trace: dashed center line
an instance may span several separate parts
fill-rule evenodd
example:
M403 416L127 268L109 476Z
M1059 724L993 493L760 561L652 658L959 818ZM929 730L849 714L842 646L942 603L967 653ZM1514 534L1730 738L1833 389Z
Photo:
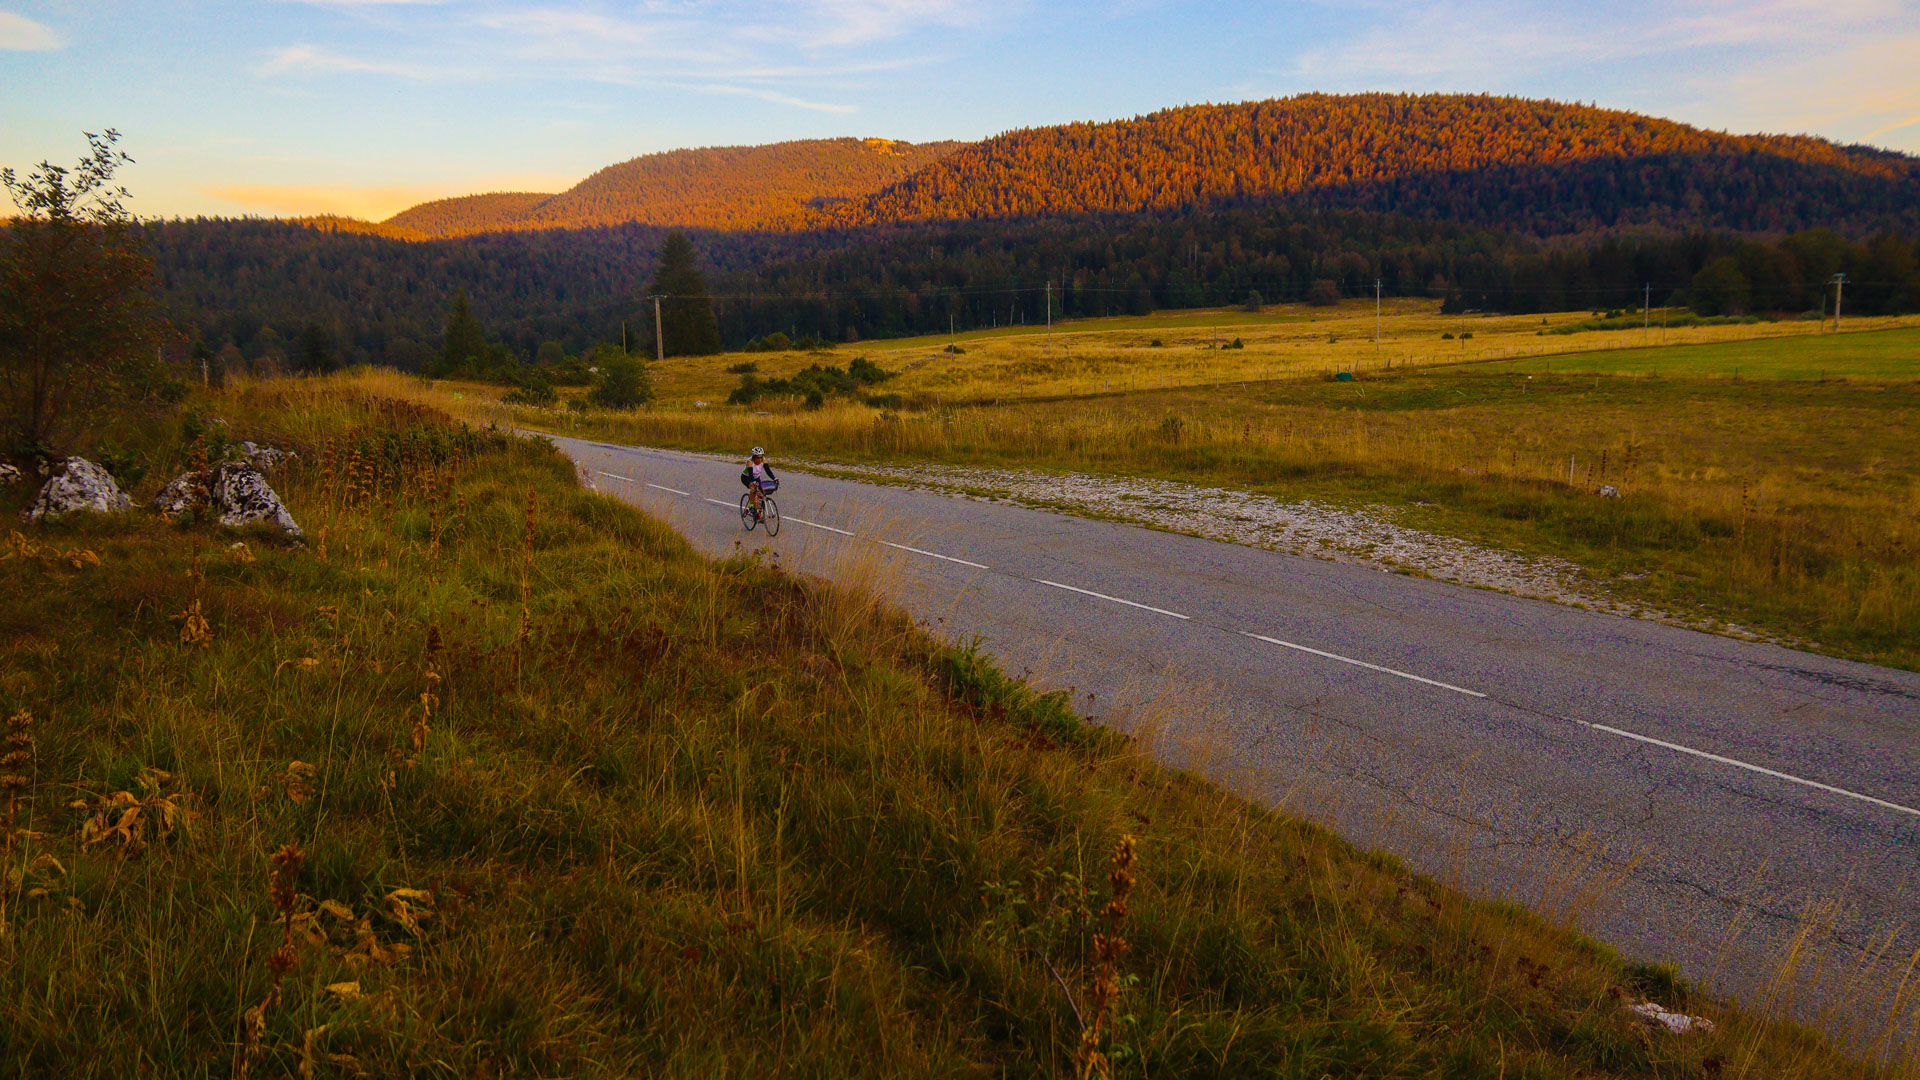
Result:
M1488 698L1486 694L1402 671L1263 635L1238 630L1242 636L1336 661L1444 689L1477 698Z
M978 569L985 570L990 568L982 564L913 547L888 541L878 541L883 545L921 555Z
M632 478L609 472L602 470L594 470L598 475L630 483L636 482Z
M835 533L843 536L854 537L855 534L848 531L794 517L788 516L784 520L797 524Z
M1703 750L1603 724L1563 716L1558 717L1588 729L1653 746L1920 818L1920 809ZM1488 694L1319 649L1252 632L1233 630L1236 634L1265 643L1476 698L1494 701ZM1035 583L1182 620L1193 621L1189 615L1047 579L1030 578ZM986 571L986 565L882 539L871 541L907 552ZM848 530L789 516L787 521L854 539L863 539ZM647 487L688 497L691 493L648 482ZM706 497L705 502L733 509L737 504ZM631 483L632 479L595 469L601 475Z
M1696 749L1680 744L1597 723L1566 717L1573 722L1591 729L1734 767L1800 785L1920 817L1920 810L1857 792L1775 770L1733 758Z
M1190 616L1172 611L1049 580L1036 578L1032 581L1052 587L1082 594L1183 620L1190 620Z

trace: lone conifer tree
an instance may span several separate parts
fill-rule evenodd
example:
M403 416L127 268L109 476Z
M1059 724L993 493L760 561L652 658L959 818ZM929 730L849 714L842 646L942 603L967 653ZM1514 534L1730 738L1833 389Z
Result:
M673 231L664 238L657 270L648 285L648 294L663 296L659 306L664 355L708 355L721 351L719 332L707 286L695 263L696 254L692 245L681 232Z
M427 374L436 377L478 377L484 375L490 351L483 332L471 309L466 293L463 289L458 291L449 309L442 351L428 366Z

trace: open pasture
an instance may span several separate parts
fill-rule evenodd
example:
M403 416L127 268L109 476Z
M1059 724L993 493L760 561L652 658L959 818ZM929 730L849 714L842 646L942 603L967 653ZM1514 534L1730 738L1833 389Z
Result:
M1520 372L1593 373L1624 375L1790 379L1851 378L1873 380L1920 380L1920 328L1902 328L1810 336L1770 337L1693 346L1671 346L1530 358L1516 362L1512 369Z
M1460 363L1599 353L1583 370L1610 370L1615 358L1709 343L1822 340L1821 324L1796 321L1555 334L1550 330L1588 320L1587 311L1523 316L1441 314L1436 300L1400 299L1383 304L1376 347L1374 304L1355 300L1328 308L1275 304L1258 313L1220 309L1058 323L1050 334L1044 327L1001 328L942 337L867 342L819 352L741 353L669 359L652 369L662 405L724 402L740 377L727 369L752 363L761 377L786 377L812 364L845 367L855 356L865 356L898 375L877 389L920 407L1076 397L1331 376L1336 370L1363 373ZM1848 320L1848 333L1894 327L1920 328L1920 317ZM965 351L947 353L949 343Z

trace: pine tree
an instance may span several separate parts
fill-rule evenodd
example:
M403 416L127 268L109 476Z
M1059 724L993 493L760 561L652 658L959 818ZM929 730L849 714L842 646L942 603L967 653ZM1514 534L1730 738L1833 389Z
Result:
M664 355L710 355L721 351L719 332L706 282L695 264L696 250L680 231L668 233L663 242L658 266L648 286L648 294L662 296L659 305Z
M426 372L435 377L477 377L483 375L488 363L489 349L484 333L472 311L467 295L463 289L457 292L450 306L446 322L444 342L441 350Z
M309 322L302 332L297 343L294 360L296 370L309 374L323 374L336 370L337 358L331 337L318 323Z

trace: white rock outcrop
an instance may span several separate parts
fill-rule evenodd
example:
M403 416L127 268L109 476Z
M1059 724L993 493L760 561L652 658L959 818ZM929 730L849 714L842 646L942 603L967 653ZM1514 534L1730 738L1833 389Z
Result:
M274 447L254 443L250 441L241 441L239 448L245 460L263 474L272 473L289 459L299 456L291 451L283 451Z
M112 476L101 466L80 457L70 457L55 467L51 477L41 489L32 505L23 515L28 521L39 521L77 513L105 513L122 512L131 509L133 503L120 489Z
M223 462L205 470L185 473L170 481L155 498L153 505L156 511L173 519L201 510L227 527L267 526L293 539L301 539L305 534L259 469L247 462Z
M0 462L0 487L10 486L23 480L22 474L18 468L10 464Z

